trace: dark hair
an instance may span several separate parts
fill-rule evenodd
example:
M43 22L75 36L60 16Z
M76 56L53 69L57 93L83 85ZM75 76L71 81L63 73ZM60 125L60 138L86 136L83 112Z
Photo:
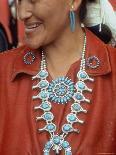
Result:
M108 26L107 26L103 24L101 26L101 33L99 30L99 25L93 26L94 27L89 27L89 31L90 30L98 37L105 43L107 43L111 41L112 35L111 31ZM80 7L79 18L81 22L83 22L86 16L87 10L86 6L87 2L92 2L93 3L97 1L95 0L82 0L81 6Z
M82 0L80 8L79 17L81 22L83 22L87 12L87 7L86 9L87 2L92 2L93 3L97 1L95 0Z
M107 43L105 44L109 43L112 37L112 35L111 31L107 25L103 24L101 24L101 31L99 31L99 25L98 25L91 27L87 28L90 30L98 37L105 43Z

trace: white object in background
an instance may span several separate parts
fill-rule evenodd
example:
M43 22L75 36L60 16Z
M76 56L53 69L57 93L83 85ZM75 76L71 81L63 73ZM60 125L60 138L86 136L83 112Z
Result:
M108 26L110 29L112 33L113 39L112 37L113 42L115 42L116 44L116 15L114 11L112 6L108 0L96 0L96 2L90 3L92 2L88 2L87 5L87 14L85 20L85 26L90 27L95 26L100 24L104 24Z

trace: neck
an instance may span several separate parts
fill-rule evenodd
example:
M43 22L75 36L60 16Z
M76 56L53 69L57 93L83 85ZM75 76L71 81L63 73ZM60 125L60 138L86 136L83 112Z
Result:
M83 31L79 26L75 32L68 31L63 33L62 36L47 46L46 45L43 49L46 53L47 67L53 79L54 79L60 76L65 76L71 65L73 63L78 60L81 56L81 54L83 47L84 39L84 35Z

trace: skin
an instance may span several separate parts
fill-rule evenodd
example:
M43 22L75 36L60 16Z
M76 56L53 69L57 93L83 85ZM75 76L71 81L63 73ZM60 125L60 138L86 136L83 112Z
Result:
M73 2L69 0L19 0L18 3L18 15L20 19L24 22L25 28L25 39L26 43L30 48L39 50L41 46L46 53L47 65L49 72L54 80L57 77L66 75L72 63L73 63L79 59L83 46L84 34L81 28L78 16L79 7L81 3L81 0L74 0ZM72 8L76 13L77 11L76 24L76 28L75 32L71 32L70 28L69 13ZM34 27L35 24L38 24L39 26L35 28Z

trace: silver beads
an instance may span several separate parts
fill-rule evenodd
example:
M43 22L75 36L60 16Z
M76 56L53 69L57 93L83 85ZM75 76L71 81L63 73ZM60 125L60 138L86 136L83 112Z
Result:
M27 52L24 56L23 60L25 64L30 65L34 62L36 57L35 56L33 52Z
M99 67L100 63L100 60L95 56L90 56L90 57L86 59L86 63L87 67L92 68L90 69L95 69Z
M38 89L40 90L36 96L35 94L32 98L33 100L38 99L42 101L40 105L36 105L33 110L40 110L40 108L43 112L44 113L40 116L36 116L36 121L44 120L46 123L44 127L40 129L38 129L39 132L43 132L46 131L50 134L50 138L48 142L45 145L43 152L44 155L50 155L50 150L52 149L57 154L59 154L61 150L64 150L65 154L66 155L72 155L72 151L69 142L65 140L65 139L69 133L76 132L78 135L81 131L77 128L76 130L73 126L75 122L76 123L82 124L85 122L83 120L79 119L78 114L81 113L87 113L87 109L86 111L82 106L81 103L85 102L90 103L90 100L88 99L84 96L84 92L86 91L90 93L92 92L92 89L88 87L86 83L84 82L88 81L92 82L95 80L89 76L85 70L86 63L85 59L86 43L86 34L84 38L84 43L82 53L82 57L80 67L80 69L77 74L77 80L75 85L72 81L72 80L67 77L61 77L54 80L50 83L47 79L48 75L46 59L43 50L42 52L41 69L38 74L32 77L32 80L39 80L39 81L36 85L32 86L32 89ZM73 102L69 112L66 117L66 123L62 125L61 129L61 133L56 134L57 126L53 122L55 118L52 112L51 113L52 107L52 105L50 101L52 101L58 103L63 103L61 104L67 103L72 100Z

